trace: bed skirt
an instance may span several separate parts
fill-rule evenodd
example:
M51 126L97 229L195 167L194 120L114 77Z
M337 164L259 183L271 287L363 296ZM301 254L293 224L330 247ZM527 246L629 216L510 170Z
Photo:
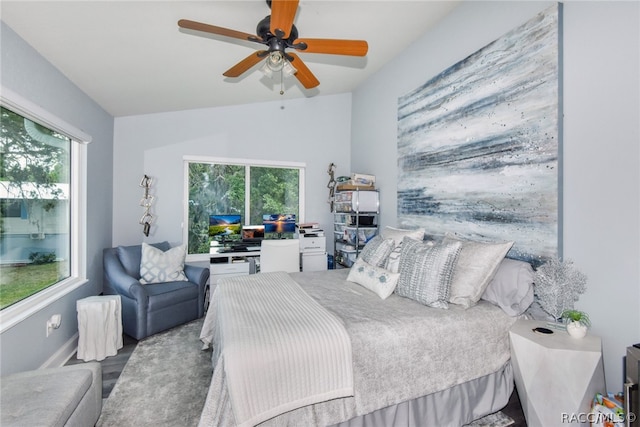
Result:
M506 406L514 388L513 371L510 360L497 372L469 381L439 392L434 393L369 413L335 425L332 427L409 427L420 426L459 427L467 424L477 419L498 411Z

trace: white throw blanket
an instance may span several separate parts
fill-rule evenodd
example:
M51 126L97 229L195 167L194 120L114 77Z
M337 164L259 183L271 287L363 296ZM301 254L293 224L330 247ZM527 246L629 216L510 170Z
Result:
M228 278L220 281L207 317L215 316L215 322L206 322L215 328L213 345L222 362L216 368L224 368L235 421L238 426L252 426L285 412L315 403L346 396L353 396L353 378L351 341L342 323L312 298L286 273L278 272Z

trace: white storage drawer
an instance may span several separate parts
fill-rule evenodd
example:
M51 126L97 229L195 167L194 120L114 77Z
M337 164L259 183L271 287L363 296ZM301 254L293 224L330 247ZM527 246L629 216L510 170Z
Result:
M339 249L336 254L337 258L337 262L347 267L351 267L357 258L358 254L355 250L349 250Z
M336 212L378 212L378 191L343 191L335 193L335 206Z
M344 241L351 245L356 245L356 237L359 246L363 246L377 234L377 228L359 227L361 228L350 227L346 227L344 231L343 241Z
M210 283L217 283L220 279L224 277L235 276L239 276L249 274L251 263L248 261L244 262L237 262L221 263L209 264L209 271L211 274Z
M327 270L328 264L327 256L326 252L319 252L315 253L302 253L302 272L318 271L322 271Z

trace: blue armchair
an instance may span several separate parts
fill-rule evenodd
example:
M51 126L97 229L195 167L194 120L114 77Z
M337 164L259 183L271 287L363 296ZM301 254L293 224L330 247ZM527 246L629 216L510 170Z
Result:
M176 281L144 285L140 283L140 266L142 254L141 245L134 245L103 249L104 275L103 294L120 294L122 301L123 332L138 340L162 331L202 317L205 311L205 295L208 286L209 272L208 268L185 264L184 271L188 281ZM151 245L164 251L171 249L167 241Z

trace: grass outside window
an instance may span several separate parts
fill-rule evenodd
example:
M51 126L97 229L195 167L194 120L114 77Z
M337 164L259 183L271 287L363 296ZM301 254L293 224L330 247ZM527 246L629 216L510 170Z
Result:
M3 309L36 293L46 288L55 284L64 278L69 276L68 262L64 261L59 261L48 263L4 266L0 267L0 309Z

